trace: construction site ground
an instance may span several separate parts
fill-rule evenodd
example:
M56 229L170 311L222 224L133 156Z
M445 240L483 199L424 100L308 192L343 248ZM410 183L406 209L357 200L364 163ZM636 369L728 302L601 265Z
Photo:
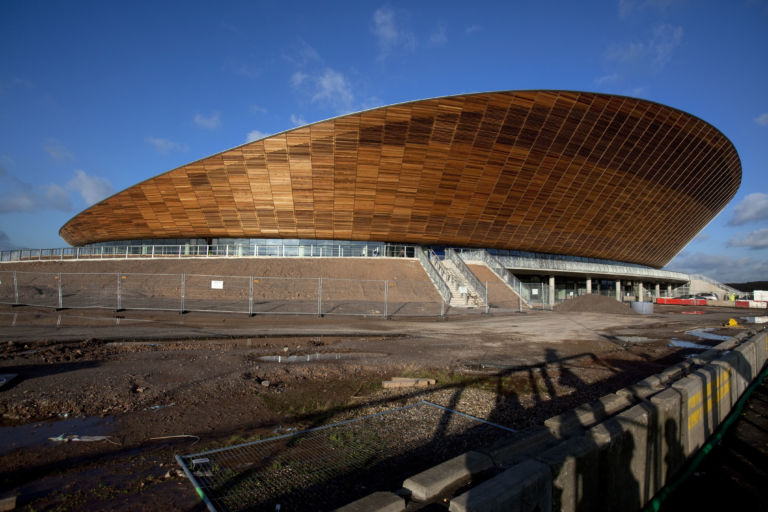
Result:
M568 312L538 311L499 315L457 315L447 319L386 319L296 316L250 316L238 314L92 310L61 310L20 306L0 306L0 374L18 375L0 390L0 498L15 496L20 510L205 510L202 503L174 461L174 454L197 452L329 423L424 399L519 430L542 423L544 419L642 379L716 342L686 333L692 329L711 328L711 333L730 335L750 327L741 323L745 310L657 305L653 315L614 312L615 300L597 296ZM382 389L381 382L393 376L434 377L436 385L428 388ZM69 435L108 437L90 442L63 441ZM732 317L739 321L739 327L723 327Z

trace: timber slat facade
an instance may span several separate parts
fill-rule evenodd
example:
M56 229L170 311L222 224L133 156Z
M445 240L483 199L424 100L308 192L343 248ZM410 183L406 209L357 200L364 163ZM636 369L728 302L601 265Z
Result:
M741 182L741 164L733 144L713 126L687 113L645 100L601 94L563 91L522 91L462 95L400 104L335 118L267 137L181 167L135 185L83 211L63 226L59 234L73 245L106 241L175 238L290 238L376 241L510 249L608 259L661 267L680 251L733 197Z

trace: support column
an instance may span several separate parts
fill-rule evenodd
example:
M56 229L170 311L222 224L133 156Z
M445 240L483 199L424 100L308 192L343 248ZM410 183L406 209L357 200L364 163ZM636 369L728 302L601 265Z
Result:
M553 275L549 277L549 299L548 301L550 306L554 306L555 302L555 276Z
M671 284L667 284L667 297L670 298L672 297L672 286Z
M640 281L638 287L638 301L643 302L644 298L644 285L642 281Z
M657 283L655 285L655 297L658 299L660 296L660 285L661 284Z
M620 302L621 302L622 298L621 297L621 281L617 279L615 283L615 288L616 300Z
M586 280L586 292L587 294L591 294L592 292L592 281L590 277L587 277Z

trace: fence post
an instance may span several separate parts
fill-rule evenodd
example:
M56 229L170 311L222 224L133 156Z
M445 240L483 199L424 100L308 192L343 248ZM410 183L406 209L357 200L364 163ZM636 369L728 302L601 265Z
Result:
M254 278L251 274L250 278L249 295L249 316L253 316L253 292Z
M58 273L58 280L57 278L58 284L58 309L62 309L63 307L63 301L62 284L61 273Z
M322 317L322 278L318 278L318 310L317 315L318 317Z
M180 314L184 314L185 289L185 275L183 272L181 275L181 287L180 308Z
M19 305L19 295L18 290L17 273L15 270L13 273L14 293L15 301L15 305Z
M388 280L385 280L384 285L384 318L387 319L388 317L388 290L389 284Z
M117 294L116 307L116 311L121 311L121 275L122 274L118 273L116 274L117 280L116 292Z

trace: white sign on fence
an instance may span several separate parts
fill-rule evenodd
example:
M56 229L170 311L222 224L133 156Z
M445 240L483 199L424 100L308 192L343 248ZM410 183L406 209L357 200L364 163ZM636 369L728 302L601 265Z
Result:
M537 295L539 294L539 290L535 288L533 288L532 290L531 288L532 295Z
M219 280L212 280L211 283L211 288L214 289L223 289L223 281Z

